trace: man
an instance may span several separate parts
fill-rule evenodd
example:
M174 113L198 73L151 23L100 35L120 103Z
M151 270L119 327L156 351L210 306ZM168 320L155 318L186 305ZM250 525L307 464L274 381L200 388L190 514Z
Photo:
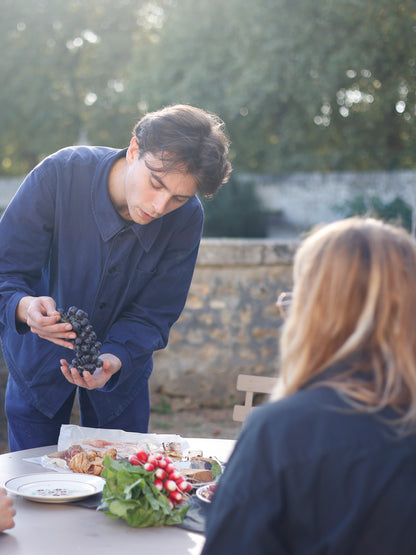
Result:
M69 420L77 387L82 426L123 429L127 431L147 432L149 417L148 378L152 372L152 353L166 346L170 329L183 309L190 286L202 233L203 217L202 207L196 195L213 196L228 178L231 168L227 159L228 143L221 120L214 115L190 106L174 105L146 115L136 125L129 147L123 150L85 146L65 148L48 157L29 174L8 207L0 223L0 334L9 376L6 392L6 411L10 451L57 443L61 425ZM72 305L85 310L101 345L102 366L92 373L86 371L81 374L70 363L75 335L70 323L61 323L57 306L66 309Z

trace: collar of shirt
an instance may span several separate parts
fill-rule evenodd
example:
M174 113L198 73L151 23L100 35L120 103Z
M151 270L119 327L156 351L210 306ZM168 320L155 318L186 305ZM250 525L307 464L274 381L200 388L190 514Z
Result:
M116 235L125 230L130 229L135 233L146 253L150 250L160 231L162 224L162 220L158 219L146 225L128 222L122 218L112 204L107 187L109 171L116 160L126 155L127 148L122 150L110 152L97 167L92 186L92 206L98 229L104 241L108 241Z

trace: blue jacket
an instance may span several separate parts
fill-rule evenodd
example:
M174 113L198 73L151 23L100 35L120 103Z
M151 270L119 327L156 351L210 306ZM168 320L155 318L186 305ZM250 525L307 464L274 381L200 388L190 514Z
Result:
M416 434L399 438L388 425L374 415L356 413L331 389L324 386L300 391L284 399L254 409L242 429L239 439L217 489L207 518L206 543L201 555L414 555L416 551L416 528L414 522L416 511ZM383 417L388 419L394 416L385 411Z
M185 304L196 262L203 224L203 212L199 200L195 197L173 212L144 226L123 220L112 205L107 188L108 171L117 159L124 156L126 151L102 147L69 147L61 150L45 159L28 175L8 207L0 223L0 333L4 356L10 372L28 401L47 416L52 417L75 388L61 375L59 358L72 359L73 352L40 338L25 325L16 323L15 313L19 300L26 295L53 297L60 309L74 305L86 311L99 339L103 344L102 352L115 354L122 362L122 367L102 389L87 392L102 424L118 416L146 383L152 371L152 353L167 346L170 327L178 318Z

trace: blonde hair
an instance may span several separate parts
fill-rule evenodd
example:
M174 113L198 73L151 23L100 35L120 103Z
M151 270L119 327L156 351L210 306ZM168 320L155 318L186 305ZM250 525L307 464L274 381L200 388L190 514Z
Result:
M314 233L305 240L295 255L293 301L288 318L283 327L280 346L281 358L281 379L271 399L277 399L290 394L306 386L311 380L335 388L343 394L355 408L375 412L389 406L401 412L397 422L405 428L416 424L416 243L406 231L370 218L349 218L326 226ZM348 370L333 376L324 376L323 372L336 363L349 359Z

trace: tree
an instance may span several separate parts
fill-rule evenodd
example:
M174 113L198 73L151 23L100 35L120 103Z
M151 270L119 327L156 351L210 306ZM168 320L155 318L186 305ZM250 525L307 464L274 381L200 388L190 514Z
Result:
M124 106L121 96L125 86L125 67L128 62L137 25L134 15L138 3L131 0L119 1L116 5L109 0L33 0L3 0L0 7L0 50L5 53L0 60L0 77L3 85L0 92L0 149L3 154L2 171L16 174L25 173L43 157L61 147L81 141L124 146L129 140L129 130L134 126L135 114Z
M143 63L133 87L144 103L153 108L157 105L181 101L209 107L222 115L230 127L236 168L251 171L275 172L303 170L377 169L413 168L415 140L416 43L415 38L416 4L411 0L258 0L255 5L237 0L210 0L183 0L165 5L165 20L162 27L153 29L151 39L136 55Z
M145 111L178 102L190 103L216 112L225 120L231 136L233 163L236 171L273 173L300 171L404 169L415 168L416 125L416 3L412 0L259 0L254 3L246 0L93 0L3 0L0 4L0 46L4 54L0 60L0 173L23 174L44 156L60 147L83 140L120 147L128 143L126 132Z

